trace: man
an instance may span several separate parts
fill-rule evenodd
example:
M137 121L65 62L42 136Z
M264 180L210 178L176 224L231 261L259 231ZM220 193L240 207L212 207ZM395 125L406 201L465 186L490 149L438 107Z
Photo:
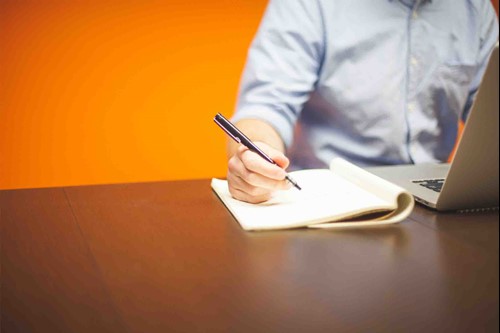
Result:
M326 167L332 158L339 156L361 166L445 161L453 148L457 135L457 126L460 119L466 119L492 50L498 39L498 20L489 0L271 0L250 51L242 80L237 110L233 122L280 165L272 165L245 148L229 143L228 181L231 194L237 199L253 203L267 201L273 190L290 188L285 178L285 168L297 169Z

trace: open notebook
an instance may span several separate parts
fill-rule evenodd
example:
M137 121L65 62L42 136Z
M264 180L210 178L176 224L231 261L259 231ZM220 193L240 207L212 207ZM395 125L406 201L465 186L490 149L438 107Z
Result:
M227 181L218 179L212 179L212 188L235 218L245 230L264 230L298 228L302 227L317 228L333 228L384 225L396 223L405 219L411 212L414 206L414 199L409 192L342 159L338 158L332 161L329 169L314 169L291 172L290 175L302 186L302 191L292 189L285 191L277 191L270 200L260 204L250 204L234 199L229 192Z

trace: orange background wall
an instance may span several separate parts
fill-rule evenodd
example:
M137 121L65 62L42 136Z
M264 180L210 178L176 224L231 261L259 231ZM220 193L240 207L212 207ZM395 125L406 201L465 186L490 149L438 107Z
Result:
M196 178L223 176L225 172L225 135L211 122L215 113L233 114L238 84L248 48L268 0L190 0L146 1L94 0L84 1L40 0L0 0L0 189Z
M0 188L15 188L211 177L225 175L225 136L211 119L218 111L230 116L234 109L238 85L248 48L268 0L193 0L143 1L93 0L89 1L23 0L18 1L0 0Z

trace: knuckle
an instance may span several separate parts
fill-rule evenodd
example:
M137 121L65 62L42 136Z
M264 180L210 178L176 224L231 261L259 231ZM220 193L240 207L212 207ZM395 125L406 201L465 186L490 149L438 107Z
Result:
M259 177L256 173L250 172L249 171L246 175L246 179L245 179L249 184L254 185L254 186L259 184Z
M233 157L229 159L228 164L228 171L234 173L238 168L238 163L239 165L237 158L233 156Z
M253 170L258 169L259 164L260 160L259 162L253 155L254 154L250 152L246 154L243 154L241 157L243 163L248 169Z
M243 171L242 169L238 175L238 177L244 181L245 182L250 184L249 177L250 177L250 173L245 169L243 169Z

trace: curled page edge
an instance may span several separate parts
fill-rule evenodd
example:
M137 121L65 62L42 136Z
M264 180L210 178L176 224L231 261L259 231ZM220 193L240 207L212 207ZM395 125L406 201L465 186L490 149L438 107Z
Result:
M399 194L397 198L397 209L387 218L380 220L368 220L364 221L360 220L352 221L341 221L309 225L308 228L317 229L349 228L353 228L373 226L381 226L398 223L402 221L408 217L413 210L415 203L413 196L408 192L403 190Z

